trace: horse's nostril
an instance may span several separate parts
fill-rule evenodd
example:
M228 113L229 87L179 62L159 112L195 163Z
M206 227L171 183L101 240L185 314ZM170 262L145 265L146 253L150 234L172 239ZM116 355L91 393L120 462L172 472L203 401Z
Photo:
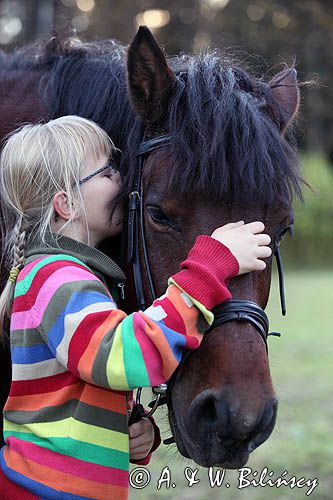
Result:
M199 409L198 413L198 417L202 420L206 420L212 423L216 421L216 411L214 399L213 397L207 397Z
M216 435L216 431L219 430L219 438L221 439L228 434L229 418L227 404L223 404L217 403L215 396L209 389L196 397L192 402L188 410L188 429L191 436L196 440L197 436L209 433L209 434Z

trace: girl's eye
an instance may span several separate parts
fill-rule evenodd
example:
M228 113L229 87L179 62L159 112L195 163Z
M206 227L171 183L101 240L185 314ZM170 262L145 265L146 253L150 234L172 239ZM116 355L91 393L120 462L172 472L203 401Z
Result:
M109 168L111 169L107 169L105 175L107 177L111 178L115 175L116 171L117 170L111 167Z

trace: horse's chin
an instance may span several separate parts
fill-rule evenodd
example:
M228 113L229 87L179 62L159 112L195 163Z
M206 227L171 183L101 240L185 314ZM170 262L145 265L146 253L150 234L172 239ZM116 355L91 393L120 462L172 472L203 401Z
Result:
M192 440L182 425L180 421L178 421L171 405L169 407L169 421L172 432L174 438L179 452L183 456L192 460L202 467L211 467L215 466L227 469L237 469L242 467L247 463L250 453L248 447L244 442L244 447L240 447L236 450L230 449L224 446L215 439L213 439L211 435L207 436L207 444L204 448L201 444L200 446Z

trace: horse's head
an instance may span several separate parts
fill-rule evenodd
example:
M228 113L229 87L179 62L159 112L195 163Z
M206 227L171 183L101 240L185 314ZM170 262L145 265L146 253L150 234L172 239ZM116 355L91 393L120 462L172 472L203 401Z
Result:
M256 79L215 52L202 55L176 57L167 61L148 29L141 28L130 46L128 54L128 79L131 102L136 113L144 125L146 139L168 133L171 137L171 145L151 152L146 159L143 176L145 234L152 275L158 296L164 293L168 277L175 273L199 234L211 234L215 228L231 221L263 221L272 240L273 253L282 236L293 225L292 192L299 194L301 181L295 152L285 139L285 132L297 110L299 98L295 69L284 70L267 83ZM272 431L276 420L277 402L271 378L265 343L252 323L232 321L217 327L205 335L200 348L187 356L171 379L168 403L170 425L180 453L204 466L219 465L228 468L239 468L246 462L250 452L266 440ZM234 298L252 300L265 309L268 300L271 277L271 259L267 259L266 271L250 273L234 279L228 284ZM142 138L137 125L130 138L131 147ZM152 300L142 262L144 287L147 299Z

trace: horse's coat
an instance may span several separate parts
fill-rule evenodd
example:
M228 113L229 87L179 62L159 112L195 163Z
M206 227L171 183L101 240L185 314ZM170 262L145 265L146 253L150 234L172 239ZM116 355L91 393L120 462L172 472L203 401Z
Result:
M125 200L133 182L137 146L145 129L147 139L166 132L171 135L172 144L170 150L152 153L144 166L144 207L147 242L158 295L164 293L167 280L185 257L197 234L211 234L214 229L231 220L262 220L272 239L273 252L282 235L293 223L292 192L300 196L302 182L295 150L285 138L298 107L299 95L295 71L292 67L281 72L269 82L254 77L216 51L201 55L183 56L167 59L148 30L140 29L129 49L112 41L82 43L52 39L47 46L37 44L7 56L3 55L0 76L0 112L2 117L1 132L7 132L22 122L53 118L66 114L77 114L91 119L100 124L123 152L120 165L124 183L119 199ZM170 422L179 450L202 465L221 464L225 467L238 467L245 463L251 450L267 439L274 426L277 404L269 370L267 355L253 327L244 323L223 325L205 337L199 350L189 356L177 375L169 408ZM269 296L271 262L268 258L266 271L242 276L232 281L230 287L234 297L252 300L265 307ZM130 270L128 274L127 311L136 310ZM104 247L106 252L117 259L117 249L109 245ZM144 283L146 296L149 301L148 285Z

